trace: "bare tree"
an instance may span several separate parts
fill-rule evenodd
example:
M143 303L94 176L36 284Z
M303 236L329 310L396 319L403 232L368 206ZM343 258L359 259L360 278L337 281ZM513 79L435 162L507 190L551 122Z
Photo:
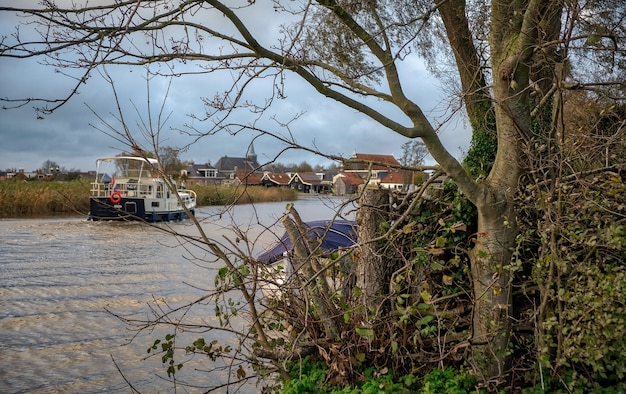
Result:
M470 342L476 371L485 381L501 382L508 370L508 347L511 331L511 260L518 232L515 195L536 142L563 132L563 92L568 89L623 88L624 4L620 1L583 2L546 0L474 2L451 0L439 2L419 1L355 1L327 0L292 2L266 2L244 1L239 4L214 0L180 2L127 0L93 5L64 6L47 0L38 7L0 7L3 13L19 13L26 21L0 44L1 57L25 58L36 57L64 72L72 73L77 82L67 94L59 98L40 100L39 112L52 112L76 94L94 70L104 65L177 64L165 71L173 75L228 72L236 77L230 88L204 100L208 111L195 119L209 121L208 130L187 130L200 138L225 128L231 132L256 128L254 122L240 122L236 115L245 110L258 116L283 94L284 80L294 74L312 86L319 94L355 110L394 133L410 138L420 138L434 159L478 210L478 222L471 255L473 318ZM458 95L473 129L472 168L466 168L443 145L437 133L437 123L406 94L408 86L422 82L400 72L399 64L418 53L431 60L451 59L451 66L446 70L431 63L440 76L453 71ZM282 28L282 37L268 38L250 16L267 6L290 22ZM273 87L259 103L247 100L246 93L257 79L271 79ZM16 106L31 102L31 98L9 97L6 104ZM384 111L370 102L373 98L396 111ZM22 30L32 28L40 35L34 38ZM181 64L198 63L198 69L192 71Z
M402 156L400 160L400 163L405 166L412 167L419 167L424 164L424 160L428 153L428 152L424 145L421 141L418 140L406 141L402 146Z

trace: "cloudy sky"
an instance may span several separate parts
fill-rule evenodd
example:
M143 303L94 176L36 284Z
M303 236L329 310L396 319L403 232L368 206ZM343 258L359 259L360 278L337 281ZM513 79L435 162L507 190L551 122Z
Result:
M89 80L69 102L52 114L39 118L33 107L38 104L30 103L19 108L0 110L0 170L19 168L34 170L48 159L67 169L93 170L98 157L114 155L128 148L105 133L101 118L119 130L118 114L112 88L95 72ZM287 131L271 118L286 122L297 114L303 114L289 125L289 132L298 143L331 154L348 156L353 152L401 155L401 146L407 139L381 127L366 117L331 100L323 98L293 75L288 75L286 82L286 98L275 102L258 124L270 132L286 135ZM114 79L123 113L136 138L142 143L141 123L147 123L150 113L154 121L163 105L163 117L168 117L160 132L161 145L176 147L186 146L195 140L178 131L191 124L201 131L208 130L209 126L190 119L190 114L202 115L205 111L200 97L210 97L224 88L224 76L183 77L174 79L167 94L168 80L153 81L149 84L150 94L148 94L144 70L119 67L108 69ZM53 98L62 96L73 83L54 69L38 64L37 59L17 60L2 58L0 62L0 97L7 98L42 97ZM417 58L410 58L402 64L402 72L412 78L407 95L420 105L436 125L445 117L446 97L437 80L431 76ZM244 156L249 144L258 134L247 131L233 136L225 131L199 139L181 154L181 159L198 163L215 162L222 156ZM439 133L445 146L460 158L468 146L470 135L463 120L458 118L445 123ZM260 162L271 161L285 148L284 144L267 135L254 139L254 147ZM327 160L302 151L288 150L275 160L284 164L299 163L305 160L312 164L328 164ZM0 14L0 35L8 34L18 18ZM267 87L259 86L259 94L267 93ZM148 97L153 111L147 110ZM250 122L243 117L235 121ZM256 18L266 23L268 19ZM279 20L271 25L279 26ZM8 0L0 0L1 5Z

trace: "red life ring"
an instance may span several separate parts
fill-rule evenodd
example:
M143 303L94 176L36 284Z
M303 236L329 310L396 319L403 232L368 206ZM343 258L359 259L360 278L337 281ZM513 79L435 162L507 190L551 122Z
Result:
M119 191L115 191L111 194L110 199L110 201L115 204L119 203L122 199L121 195Z

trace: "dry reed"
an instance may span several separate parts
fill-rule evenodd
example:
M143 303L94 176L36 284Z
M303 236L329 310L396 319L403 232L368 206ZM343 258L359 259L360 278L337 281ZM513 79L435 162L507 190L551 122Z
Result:
M0 182L0 216L10 217L33 215L72 214L87 215L89 210L89 199L90 181L77 181L62 182L52 181L30 181L26 182L14 181L6 181ZM264 202L287 201L297 199L296 191L285 188L268 188L261 186L252 186L194 185L189 188L197 193L197 206L243 204Z

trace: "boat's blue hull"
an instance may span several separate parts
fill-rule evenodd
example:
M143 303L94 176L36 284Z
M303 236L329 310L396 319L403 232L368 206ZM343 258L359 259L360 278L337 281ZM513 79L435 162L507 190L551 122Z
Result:
M146 211L145 206L144 199L136 198L122 198L119 202L114 204L107 198L102 198L90 197L90 206L89 219L94 221L99 220L141 220L149 222L170 221L181 220L187 218L187 214L184 210L168 211ZM194 210L190 209L191 215L195 214Z

